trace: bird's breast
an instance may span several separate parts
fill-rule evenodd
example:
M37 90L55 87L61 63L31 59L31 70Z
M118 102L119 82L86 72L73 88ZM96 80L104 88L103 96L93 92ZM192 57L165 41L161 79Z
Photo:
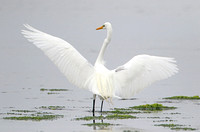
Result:
M112 74L110 72L106 73L105 71L105 73L99 72L97 72L95 76L97 89L101 97L105 99L110 98L113 96L113 81Z

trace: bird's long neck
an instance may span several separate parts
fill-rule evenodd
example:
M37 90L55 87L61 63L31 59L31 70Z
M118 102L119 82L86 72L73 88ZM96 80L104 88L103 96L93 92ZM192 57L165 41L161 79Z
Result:
M111 40L112 33L112 29L113 28L109 27L107 29L107 37L105 38L102 46L99 54L96 61L95 65L98 64L103 64L104 63L104 59L102 58L104 58L104 54L106 49L108 45Z

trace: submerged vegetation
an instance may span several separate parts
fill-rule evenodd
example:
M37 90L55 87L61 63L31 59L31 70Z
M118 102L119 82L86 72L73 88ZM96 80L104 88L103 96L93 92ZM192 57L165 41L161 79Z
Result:
M86 120L87 121L92 120L96 120L111 119L135 119L136 117L131 115L117 114L112 114L114 115L100 116L89 116L78 118L75 119L78 120Z
M131 107L128 108L140 110L155 111L167 110L172 109L176 109L176 107L171 107L161 105L163 104L158 104L157 103L153 104L150 104L142 105Z
M191 131L198 130L196 128L184 127L173 127L175 128L171 128L171 130L180 130Z
M129 119L127 120L142 119L147 119L152 120L152 121L155 125L153 126L164 127L168 128L176 131L180 130L181 131L190 131L197 130L197 128L193 128L189 126L191 125L172 124L177 122L177 120L174 120L173 115L180 115L182 114L175 111L166 112L168 111L162 113L163 115L167 115L166 117L157 115L155 116L156 111L168 110L172 109L176 109L176 107L171 107L162 105L162 104L155 103L153 104L149 104L141 105L125 108L114 108L113 110L107 111L103 111L100 116L88 116L77 118L74 120L91 121L82 125L97 127L104 128L104 127L120 125L118 124L113 124L109 122L109 121L116 120ZM63 118L65 116L63 115L51 113L55 110L65 110L65 106L41 106L39 107L35 107L35 109L33 110L11 110L10 112L6 113L7 117L3 117L3 119L8 120L17 120L32 121L51 120L55 120L59 118ZM198 96L189 97L185 96L173 96L175 97L165 98L168 99L197 99L200 97ZM40 91L51 91L48 89L43 89ZM107 123L103 123L103 119L104 120L108 121ZM98 120L96 121L101 123L95 123L94 119L95 120ZM148 114L150 113L154 113L154 114ZM47 111L49 112L45 112L45 110ZM136 113L137 115L136 117L135 115ZM93 121L93 123L90 122ZM101 113L96 113L99 114ZM167 123L169 124L164 124Z
M137 114L152 113L154 111L159 111L163 110L176 109L176 107L171 107L161 105L163 104L158 104L157 103L153 104L148 104L136 106L131 107L127 108L114 108L114 110L112 111L105 111L102 113L109 114L107 113L118 114Z
M122 114L114 114L112 115L108 115L104 118L107 119L135 119L137 117L135 116Z
M24 113L37 112L34 110L12 110L12 112L20 112Z
M104 116L84 116L86 117L76 118L76 120L87 120L85 121L94 120L100 120L104 119Z
M133 111L133 110L128 108L128 109L123 108L125 109L123 109L119 108L121 109L116 108L112 111L104 111L101 113L106 114L110 114L108 113L115 114L137 114L142 113L144 112L137 111Z
M42 106L40 107L39 108L39 109L52 110L61 110L65 109L65 106Z
M173 124L157 124L153 126L158 126L167 127L171 129L172 130L183 130L187 131L188 130L192 131L193 130L198 130L196 128L184 127L187 125Z
M175 124L157 124L153 126L157 126L168 127L172 128L170 127L178 127L183 126L185 125Z
M51 92L46 93L49 95L54 94L58 94L60 93Z
M200 98L199 96L174 96L170 97L163 98L165 99L170 99L183 100L199 100Z
M58 92L67 91L69 90L67 89L49 89L41 88L40 91L48 91L47 94L50 95L57 94L61 94Z
M68 91L68 89L47 89L44 88L40 89L40 91Z
M82 125L92 126L105 127L114 125L115 124L107 123L87 123L89 124L84 124Z
M16 120L30 120L34 121L49 120L53 120L59 118L63 118L63 115L29 115L31 116L26 116L12 117L5 117L2 119Z
M29 120L34 121L49 120L54 120L59 118L63 118L64 117L63 115L59 115L48 112L43 112L32 110L12 110L12 113L7 113L7 115L17 115L19 116L15 116L3 117L3 119L12 120Z

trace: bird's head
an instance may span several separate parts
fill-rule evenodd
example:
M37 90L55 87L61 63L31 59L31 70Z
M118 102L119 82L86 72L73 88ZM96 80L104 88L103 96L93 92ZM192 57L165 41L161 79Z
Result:
M106 29L112 28L112 27L110 22L106 22L101 26L99 27L95 30Z

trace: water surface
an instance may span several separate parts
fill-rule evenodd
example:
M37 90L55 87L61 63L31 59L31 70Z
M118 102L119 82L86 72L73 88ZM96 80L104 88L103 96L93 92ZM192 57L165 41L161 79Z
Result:
M38 132L65 131L93 131L93 127L83 126L86 121L74 121L73 118L91 115L92 95L90 92L72 86L43 53L31 44L20 34L20 30L24 28L22 24L27 23L47 33L63 38L73 45L79 52L93 64L97 56L105 35L105 31L95 31L96 27L101 26L104 22L109 21L113 24L113 37L105 56L106 64L109 69L113 69L118 66L123 64L138 54L145 54L174 57L177 61L180 70L179 74L168 79L157 83L144 90L135 96L136 100L114 100L114 106L105 103L104 110L109 110L115 107L128 107L141 104L161 102L163 97L178 95L186 95L191 96L196 95L200 95L200 72L199 68L200 46L199 47L200 39L200 17L200 1L196 0L177 0L171 1L149 0L143 0L139 1L135 0L116 1L112 0L108 1L104 0L99 2L86 0L73 1L69 0L62 0L58 1L54 0L49 1L45 0L41 1L38 0L30 1L17 0L13 1L8 0L1 2L0 9L0 32L1 36L0 43L0 61L1 59L0 72L0 129L5 132L22 131ZM155 127L156 121L146 117L153 116L165 117L165 113L177 112L182 114L176 115L168 115L174 120L178 120L175 123L187 125L200 129L198 122L199 118L199 101L174 101L171 103L162 102L166 105L179 107L176 110L147 115L138 115L145 118L133 120L116 120L108 121L123 125L105 128L111 131L122 131L126 130L139 131L170 131L170 129L161 127ZM6 113L14 109L24 109L33 110L37 107L51 105L58 106L65 106L66 109L55 112L66 116L64 118L52 121L42 121L38 122L26 121L16 121L4 120ZM39 90L42 88L65 88L70 90L68 91L50 95ZM96 106L100 106L99 99Z

